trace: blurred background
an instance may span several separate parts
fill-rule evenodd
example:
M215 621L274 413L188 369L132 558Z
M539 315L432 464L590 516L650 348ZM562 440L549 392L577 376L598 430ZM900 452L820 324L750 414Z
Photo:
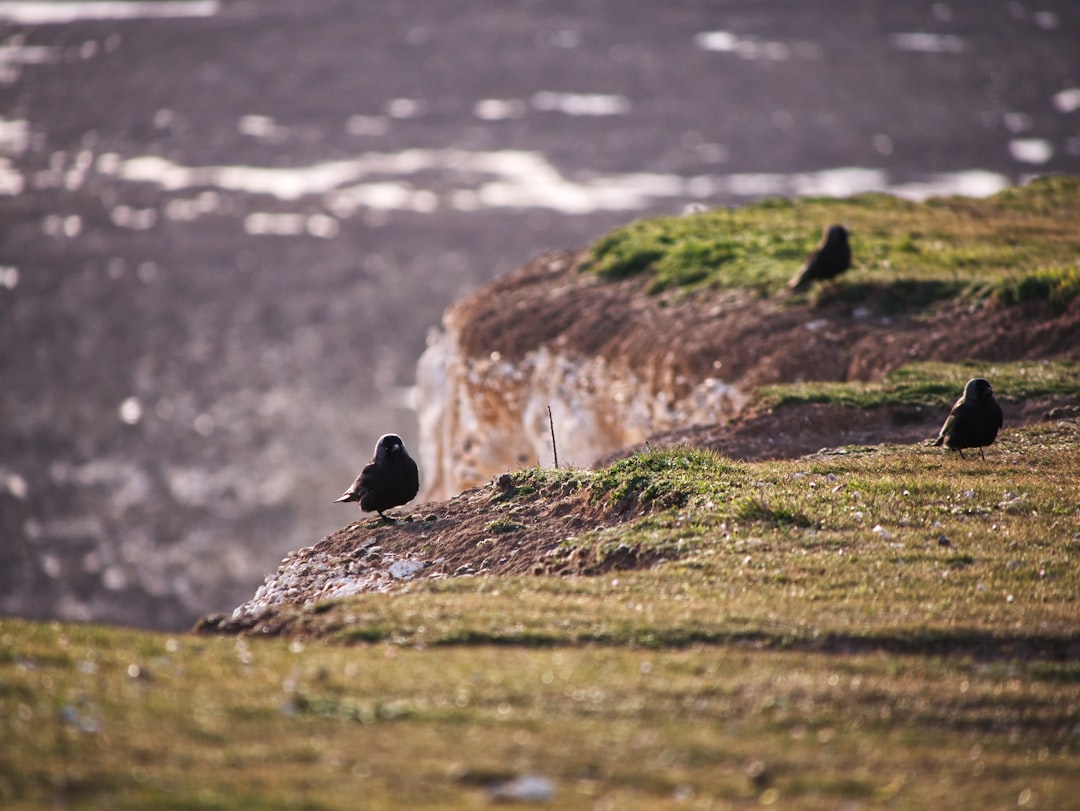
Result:
M954 193L985 195L1036 174L1080 171L1080 5L1072 0L957 0L904 3L863 0L595 0L573 4L551 0L427 2L423 0L159 0L155 2L0 2L0 612L176 629L245 601L286 552L308 545L358 517L354 505L331 504L369 458L380 433L398 431L415 453L418 433L408 397L426 334L453 300L546 249L582 246L611 227L642 216L739 203L763 196L889 191L913 197ZM810 243L823 224L806 223Z

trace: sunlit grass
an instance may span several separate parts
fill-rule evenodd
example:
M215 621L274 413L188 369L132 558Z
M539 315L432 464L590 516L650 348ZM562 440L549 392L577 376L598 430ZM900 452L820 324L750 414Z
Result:
M520 774L540 774L553 782L555 808L577 808L603 802L621 808L646 808L691 800L704 807L770 804L801 808L835 808L851 801L918 807L982 808L1009 805L1027 791L1044 807L1067 807L1076 786L1077 759L1072 742L1078 669L1075 662L990 660L939 653L760 651L748 635L743 643L666 649L631 644L539 647L461 643L427 648L386 643L351 647L269 640L199 639L78 626L5 621L0 626L6 658L2 661L4 734L9 744L0 758L0 786L5 808L323 808L477 807L490 784ZM607 601L635 601L633 589L605 591Z
M1003 303L1045 298L1060 310L1078 292L1076 256L1080 253L1080 177L1043 178L1021 188L1011 188L987 199L946 198L914 203L881 194L864 194L841 200L821 198L768 200L735 209L718 209L677 217L660 217L636 221L603 236L591 245L582 269L612 280L648 273L648 289L654 293L671 288L746 288L768 296L783 288L830 223L843 222L849 230L854 267L835 282L829 295L846 300L871 302L883 309L918 308L939 300L961 296L980 299L994 295ZM815 300L821 293L815 290L803 295Z
M762 386L756 394L757 405L765 408L809 402L825 403L865 409L886 406L925 406L945 409L943 415L961 393L967 380L973 377L985 377L991 380L997 399L1017 401L1073 396L1080 392L1080 363L1067 360L1049 360L1002 363L970 362L957 363L921 362L899 367L880 381L866 382L859 381L841 382L810 381L803 383Z

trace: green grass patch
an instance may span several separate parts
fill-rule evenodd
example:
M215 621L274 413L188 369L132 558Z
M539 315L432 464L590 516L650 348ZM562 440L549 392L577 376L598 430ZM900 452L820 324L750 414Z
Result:
M600 800L620 808L642 809L694 802L698 806L830 808L854 801L912 807L982 808L1010 804L1025 791L1047 807L1068 807L1075 789L1077 758L1069 742L1075 667L1042 663L985 664L973 659L886 652L842 653L757 649L751 642L658 648L642 630L640 644L543 647L463 644L423 648L383 644L349 647L270 640L202 639L72 625L0 621L3 645L19 649L21 665L0 668L4 684L24 685L33 696L4 702L1 720L9 745L0 761L0 784L5 808L322 808L390 808L413 807L472 808L485 804L489 786L525 773L551 780L553 808L593 807ZM70 652L65 663L51 657L58 648ZM133 664L149 676L131 678Z
M1068 266L1042 268L1017 276L1005 276L997 284L993 292L1001 302L1007 305L1017 304L1032 301L1045 301L1049 303L1053 312L1062 313L1080 292L1080 265L1073 264Z
M967 380L973 377L984 377L991 380L997 399L1018 401L1073 396L1080 392L1080 363L1068 360L1002 363L968 362L959 363L921 362L906 365L895 370L881 381L869 382L811 382L762 386L756 394L760 406L767 408L804 403L824 403L864 409L888 406L947 408L959 397Z
M590 485L594 498L606 499L610 504L653 504L663 507L683 506L694 497L717 494L744 477L743 467L711 451L687 447L676 447L660 450L649 450L637 453L612 465L596 474Z
M516 471L510 475L512 487L508 488L499 498L506 499L533 495L538 493L547 496L566 495L584 487L590 479L590 472L575 468L544 468L537 466Z
M507 517L503 516L485 524L484 528L485 532L496 534L501 534L508 533L520 530L524 528L523 524L516 522Z
M918 308L959 296L981 299L994 295L1005 304L1042 297L1061 309L1079 290L1075 258L1080 251L1080 177L1056 177L1037 180L1025 187L1009 189L987 199L943 198L914 203L881 194L865 194L843 199L814 198L767 200L734 209L717 209L685 216L642 219L612 231L591 244L582 270L613 281L648 274L648 291L741 288L768 296L783 288L830 223L842 222L849 228L854 266L831 286L831 295L845 300L872 301L883 311ZM821 296L817 288L802 296Z

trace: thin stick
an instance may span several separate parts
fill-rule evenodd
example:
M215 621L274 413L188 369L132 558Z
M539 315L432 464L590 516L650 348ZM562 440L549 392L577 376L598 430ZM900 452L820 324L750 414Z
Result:
M548 404L547 409L549 419L549 423L552 441L555 469L559 469L556 441L551 408Z

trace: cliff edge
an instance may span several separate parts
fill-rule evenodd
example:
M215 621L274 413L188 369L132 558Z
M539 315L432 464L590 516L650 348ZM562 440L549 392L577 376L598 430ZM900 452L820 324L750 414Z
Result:
M612 282L581 271L584 251L549 252L464 299L445 313L441 329L433 332L418 367L416 404L421 434L421 464L427 477L422 499L440 500L487 481L495 474L533 464L548 466L554 461L547 409L550 405L560 463L585 468L652 441L689 441L742 459L789 458L835 444L915 440L935 430L942 416L899 407L884 414L856 414L850 409L803 409L797 418L777 420L755 411L753 393L764 384L809 381L876 380L912 360L1001 362L1037 358L1080 357L1080 298L1056 314L1042 302L1005 306L967 300L941 302L933 308L897 308L888 285L867 285L858 301L827 295L815 300L793 300L781 294L767 297L750 290L648 293L641 277Z

